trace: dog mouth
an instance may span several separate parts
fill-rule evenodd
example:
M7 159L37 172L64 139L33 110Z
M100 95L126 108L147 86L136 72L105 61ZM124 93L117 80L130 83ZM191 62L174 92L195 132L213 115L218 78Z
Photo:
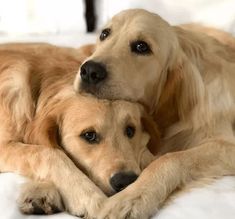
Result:
M91 94L99 98L103 99L103 95L104 96L100 90L101 90L98 85L88 85L83 82L80 82L79 87L79 93L83 93L81 94L86 93Z
M104 83L100 84L90 85L83 82L80 82L78 92L82 94L83 94L87 93L92 95L99 99L103 99L114 100L121 99L121 97L119 97L119 95L113 93L113 91L109 86L102 84Z

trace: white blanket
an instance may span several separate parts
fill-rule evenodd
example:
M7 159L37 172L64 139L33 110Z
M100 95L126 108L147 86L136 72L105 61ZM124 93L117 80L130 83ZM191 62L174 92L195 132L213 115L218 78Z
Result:
M202 188L196 188L189 192L182 195L178 197L158 213L153 219L209 219L207 218L216 219L235 219L235 177L225 177L219 180L218 180L213 183ZM16 201L19 194L19 189L21 185L25 180L24 178L12 173L7 173L3 174L0 174L0 219L73 219L77 218L66 213L62 213L48 216L39 216L29 215L31 216L22 215L18 210Z

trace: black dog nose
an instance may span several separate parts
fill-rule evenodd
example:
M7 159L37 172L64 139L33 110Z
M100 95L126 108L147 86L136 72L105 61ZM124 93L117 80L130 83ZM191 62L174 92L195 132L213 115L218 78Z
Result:
M138 177L138 175L137 175L133 172L120 172L118 173L117 173L113 176L111 177L110 182L111 185L113 189L117 192L121 191L122 190L135 181Z
M92 61L87 61L81 66L80 75L83 82L90 84L96 84L101 81L105 79L107 75L107 72L105 67L103 64Z

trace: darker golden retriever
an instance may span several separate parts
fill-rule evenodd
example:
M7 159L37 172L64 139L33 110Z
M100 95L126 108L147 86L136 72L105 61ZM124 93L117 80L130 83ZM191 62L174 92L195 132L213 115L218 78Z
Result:
M78 68L90 50L88 46L79 50L68 48L61 48L46 44L6 44L0 46L0 172L16 172L35 180L26 184L19 199L20 209L25 213L48 214L65 209L73 215L83 215L89 218L93 218L98 214L100 206L106 198L106 195L110 195L123 189L135 180L141 171L153 160L153 156L146 146L149 140L149 136L143 126L151 128L151 121L139 104L122 101L99 100L90 96L77 95L73 88L73 82ZM150 143L155 141L153 137ZM151 134L154 127L150 131Z
M235 174L235 144L234 133L235 111L235 53L234 44L235 40L231 35L228 42L222 42L224 36L212 37L196 30L191 31L186 27L172 26L157 15L143 10L134 9L122 12L114 17L105 27L101 33L93 55L87 59L81 67L74 84L78 91L91 93L100 98L129 100L138 102L144 105L149 113L154 117L155 122L159 127L162 137L162 145L157 152L160 158L156 159L143 171L138 179L124 190L108 199L98 217L100 219L122 219L126 218L137 219L145 219L156 213L171 192L177 188L182 187L192 181L205 177L216 177Z

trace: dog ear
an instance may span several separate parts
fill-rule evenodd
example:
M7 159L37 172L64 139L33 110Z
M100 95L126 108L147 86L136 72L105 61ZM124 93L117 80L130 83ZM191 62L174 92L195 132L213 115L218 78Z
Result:
M157 126L157 125L151 116L149 115L144 111L143 110L141 120L142 126L144 130L145 131L150 135L150 139L147 145L148 148L153 155L156 155L158 152L161 146L161 139L160 132Z
M43 145L51 147L59 147L60 143L60 137L58 119L54 116L49 116L45 118L36 118L27 128L27 130L24 141L28 143L34 144Z

